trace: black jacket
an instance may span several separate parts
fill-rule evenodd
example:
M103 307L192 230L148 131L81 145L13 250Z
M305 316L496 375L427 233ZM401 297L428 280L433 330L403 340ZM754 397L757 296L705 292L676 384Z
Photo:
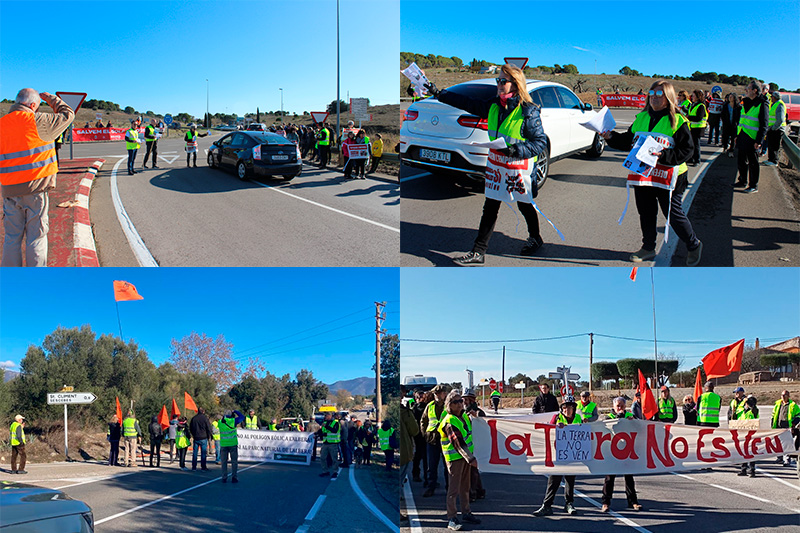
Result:
M696 407L694 403L690 404L683 404L684 425L697 425L697 414Z
M688 123L684 123L676 132L673 137L674 143L674 147L664 149L658 159L658 164L666 166L676 166L686 162L693 156L694 146ZM611 132L611 136L608 142L608 146L612 148L624 151L630 151L632 147L635 134L631 130L632 126L624 133ZM664 110L658 111L650 111L650 122L649 126L650 132L657 122L669 112L666 108Z
M559 411L559 406L558 401L552 393L548 393L546 394L541 394L535 398L533 409L533 413L540 413L555 412Z
M150 423L148 428L151 442L158 441L162 440L164 436L164 432L160 424L157 419L157 416L153 416Z
M723 106L722 117L721 115L723 127L727 128L733 126L737 126L739 121L741 110L741 106L735 105L731 116L730 110L731 106L727 100Z
M194 440L200 440L213 438L212 426L207 416L203 413L199 413L193 417L189 424L189 430L191 435Z
M768 124L769 103L761 96L757 96L756 99L752 100L748 98L743 98L741 109L741 113L745 113L751 109L755 105L761 103L761 107L759 111L759 125L755 140L755 144L760 144L763 142ZM743 130L738 136L744 136L749 140L750 138L748 134Z
M107 437L109 441L121 441L121 424L117 422L118 423L108 423L108 428Z

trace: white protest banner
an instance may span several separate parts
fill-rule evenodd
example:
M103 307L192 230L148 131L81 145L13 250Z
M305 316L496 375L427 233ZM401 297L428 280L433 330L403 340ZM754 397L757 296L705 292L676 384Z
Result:
M349 146L349 155L350 159L367 159L369 156L369 150L367 144L353 144Z
M405 69L400 72L410 80L415 91L415 95L419 97L426 95L427 91L423 86L430 83L423 71L414 62Z
M587 424L582 424L578 425L566 425L562 428L556 428L555 444L556 456L556 463L565 464L563 463L582 462L590 460L592 447L591 432Z
M532 159L513 159L498 152L493 149L489 150L485 176L485 194L487 198L491 198L505 202L512 202L517 201L525 203L533 203L531 184L531 174L534 164Z
M473 419L473 438L476 456L480 470L484 472L524 475L612 475L674 472L761 460L795 451L790 431L785 429L765 430L743 430L677 425L630 419L602 421L573 426L579 434L588 430L591 436L591 451L587 460L576 462L557 461L556 450L557 431L555 426L542 418L522 417L518 418L491 419L479 418Z
M314 445L314 434L309 432L277 431L262 431L238 429L238 457L239 461L263 462L261 461L301 464L309 465Z
M612 116L608 107L604 106L600 111L585 122L579 122L579 125L597 133L601 133L614 130L616 126L616 122L613 116Z

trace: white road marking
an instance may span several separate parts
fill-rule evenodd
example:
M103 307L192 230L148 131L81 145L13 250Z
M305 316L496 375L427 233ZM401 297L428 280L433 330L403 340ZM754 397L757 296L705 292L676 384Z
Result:
M688 216L695 195L700 186L707 171L710 166L722 152L721 148L712 152L713 156L704 163L693 181L690 181L684 196L682 204L684 213ZM670 232L668 241L665 246L662 240L662 247L658 253L653 266L670 266L679 241L677 236L672 228L669 227L664 230Z
M87 478L84 480L78 482L80 478L65 478L59 480L66 481L78 481L77 482L70 484L54 488L54 490L60 490L71 487L117 478L139 473L134 471L135 472L128 472L117 474Z
M213 483L220 483L220 477L217 477L174 493L143 504L100 520L95 521L95 526L126 515L145 508L163 501L168 500L180 495L204 486ZM255 467L265 464L265 462L261 462L239 470L240 473Z
M118 219L133 252L140 266L147 267L158 267L157 263L147 248L129 217L120 199L117 182L117 170L125 159L120 159L113 168L111 176L111 185L112 199Z
M758 472L781 483L787 486L796 490L800 491L800 487L785 480L768 472L761 469L762 468L757 468Z
M723 486L711 483L707 483L699 479L695 478L689 476L684 474L671 472L671 474L679 476L692 481L697 482L703 483L712 487L716 488L749 498L756 500L760 502L775 505L779 505L775 503L775 502L749 494L733 489Z
M404 483L403 487L403 491L405 499L405 505L409 521L409 528L412 533L423 533L418 513L416 508L412 490L411 491L410 483Z
M400 183L413 180L432 175L430 172L421 172L421 173L408 177L399 180Z
M375 516L388 527L389 530L395 533L399 533L400 530L397 524L396 524L389 519L382 513L377 508L362 492L355 479L355 468L349 468L349 480L352 488L361 501L364 506Z
M651 533L650 531L624 516L610 509L608 513L609 514L640 533ZM597 508L603 508L600 503L576 489L573 493L588 502ZM562 481L562 487L564 484Z
M181 156L175 155L177 156L168 156L172 158L171 159L167 159L165 156L159 155L159 158L163 160L168 164L171 164Z
M400 229L396 228L374 221L322 204L287 192L281 189L253 180L252 182L257 184L263 187L288 196L311 204L324 209L368 223L392 231L399 233Z
M312 520L323 504L326 497L325 495L320 495L317 499L315 503L312 507L307 515L306 514L305 520Z

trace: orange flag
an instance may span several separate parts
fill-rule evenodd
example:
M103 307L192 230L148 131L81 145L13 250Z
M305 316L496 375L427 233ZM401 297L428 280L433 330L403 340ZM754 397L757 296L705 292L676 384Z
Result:
M647 383L640 369L638 371L639 381L638 390L641 394L642 408L643 415L646 420L653 418L658 412L658 405L652 392Z
M695 386L694 391L694 401L697 402L699 398L703 393L703 385L700 366L699 368L698 366L697 371Z
M631 281L636 281L637 274L638 272L638 267L632 267L632 269L629 278L630 276Z
M159 424L161 425L162 429L167 429L169 426L169 417L165 405L163 405L160 413L158 419Z
M134 285L128 282L113 280L115 301L119 302L120 301L141 300L144 298L139 295Z
M122 412L120 404L118 397L115 397L116 401L116 414L118 418L119 423L121 424L123 419L122 416Z
M172 402L171 414L180 416L180 411L176 402L174 398L173 397Z
M728 346L712 351L702 359L705 373L708 379L719 377L724 377L732 373L740 370L743 356L744 339L741 340Z
M186 393L185 391L185 409L187 410L191 410L196 412L199 410L198 409L194 401L187 391Z

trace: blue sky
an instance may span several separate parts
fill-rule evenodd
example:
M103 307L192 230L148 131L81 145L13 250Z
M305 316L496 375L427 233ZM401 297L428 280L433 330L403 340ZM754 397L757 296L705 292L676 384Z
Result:
M650 269L640 267L636 283L629 280L630 268L585 268L405 269L401 273L401 376L420 374L436 376L441 381L466 381L465 368L473 369L476 381L484 377L500 378L502 347L506 346L506 379L520 372L535 378L566 364L585 379L588 375L589 335L559 340L520 343L496 342L485 344L411 342L411 339L436 340L501 340L545 338L594 332L594 361L653 356L653 328ZM797 269L716 268L712 269L661 268L654 271L658 351L685 356L686 369L697 364L708 352L743 338L753 345L757 336L765 346L800 335L800 277ZM644 339L649 342L636 342L600 337L599 334ZM703 341L703 344L682 344L667 341Z
M474 58L501 63L504 57L527 56L531 65L575 64L581 74L589 74L600 73L616 74L626 65L647 75L656 73L688 76L697 71L754 76L795 91L800 85L800 5L796 0L777 0L769 2L731 1L707 1L637 0L590 2L508 0L494 4L473 0L401 0L401 51L459 57L466 63Z
M184 337L194 331L216 338L220 333L234 345L234 358L258 354L270 372L279 375L296 372L306 367L325 383L373 375L375 339L375 301L387 301L385 328L388 334L397 334L399 322L399 275L397 269L364 268L226 269L203 268L121 269L4 269L0 278L0 361L20 362L30 344L40 345L45 336L60 326L68 328L89 324L96 334L119 335L112 280L123 280L134 284L144 300L119 302L119 311L125 340L134 339L157 365L169 359L171 339Z
M177 114L184 111L199 117L206 111L206 78L209 84L211 112L243 113L280 109L280 88L284 89L284 109L290 112L321 111L336 98L336 0L263 1L259 0L184 0L19 2L3 0L0 4L0 47L3 59L0 71L2 98L14 98L18 90L26 86L53 93L60 91L85 92L92 98L112 101L142 111ZM340 17L341 57L341 97L367 97L373 105L397 103L399 40L399 0L341 0Z

